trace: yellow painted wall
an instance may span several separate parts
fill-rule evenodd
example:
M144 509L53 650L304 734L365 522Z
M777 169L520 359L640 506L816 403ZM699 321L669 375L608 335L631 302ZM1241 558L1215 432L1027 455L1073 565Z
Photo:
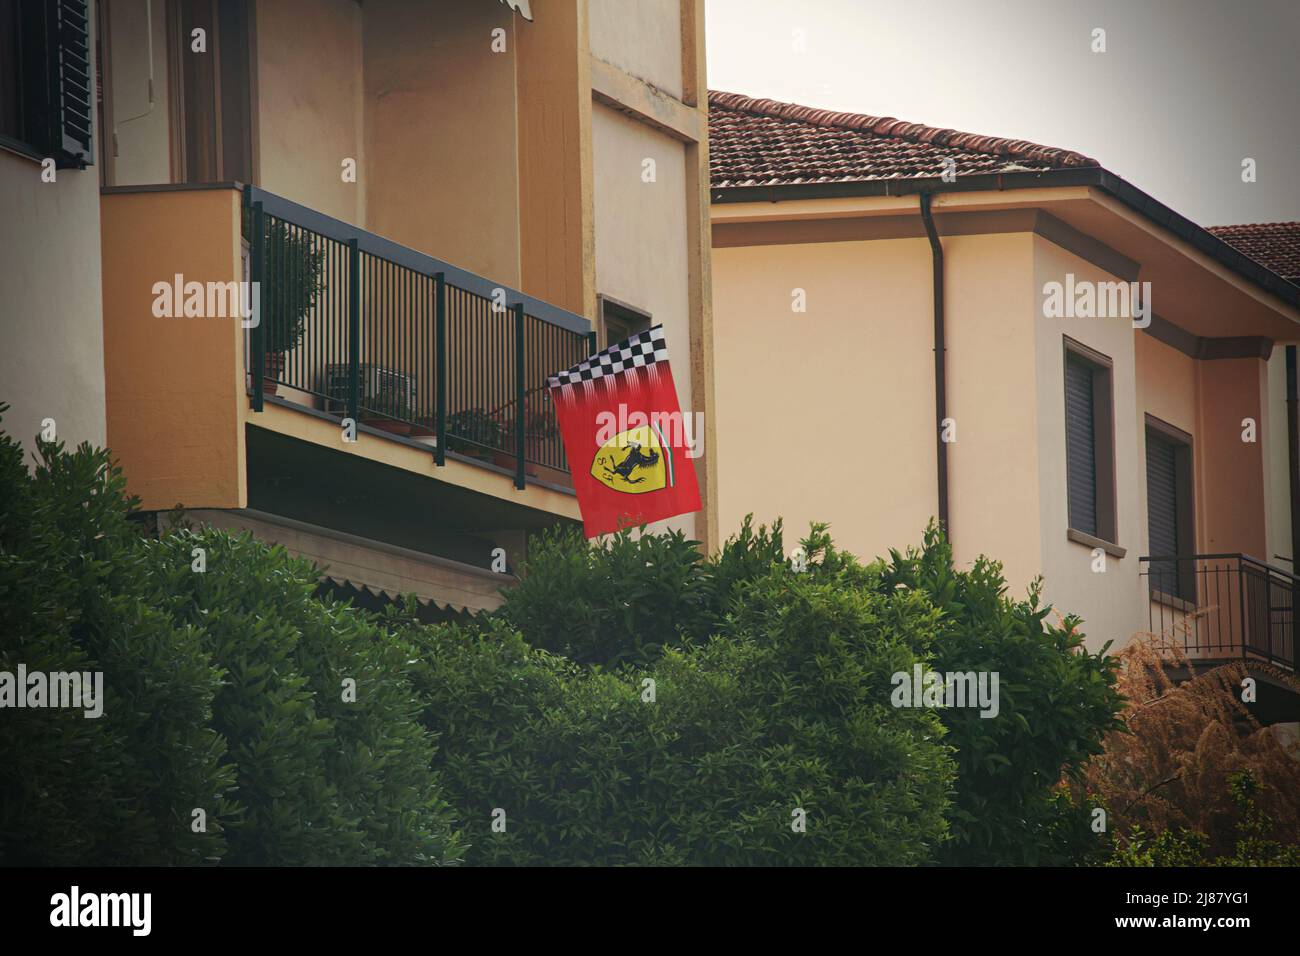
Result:
M681 0L638 0L634 4L621 0L589 0L591 54L680 99L683 91L682 77Z
M1033 244L1028 232L993 235L942 236L945 264L945 316L948 374L947 416L956 420L956 441L949 444L949 489L950 527L955 560L964 565L983 553L1002 561L1012 590L1021 593L1041 568L1039 523L1042 494L1034 437L1043 421L1036 399L1034 370L1037 353L1035 303L1032 290ZM923 312L914 320L929 333L925 349L932 347L930 296L926 294ZM919 378L918 386L933 391L934 373L930 365ZM927 272L922 289L929 292L929 258L922 258Z
M459 3L415 4L402 0L379 0L364 4L365 130L367 158L367 229L510 286L519 286L519 207L516 132L516 16L500 3ZM492 52L493 29L506 30L506 52Z
M1267 364L1258 359L1247 358L1200 362L1198 371L1201 398L1200 415L1201 454L1198 463L1198 489L1204 498L1204 537L1202 545L1208 553L1244 553L1263 560L1268 560L1268 522L1265 503L1268 497L1268 479L1265 463L1265 437L1270 434L1267 400ZM1243 418L1254 418L1258 424L1258 441L1251 443L1242 441Z
M520 271L521 290L589 319L594 316L596 302L592 170L592 104L588 39L587 0L547 0L532 23L520 25L515 34L517 45L516 73Z
M1148 413L1192 435L1195 443L1197 428L1197 362L1189 356L1147 334L1135 334L1137 380L1139 403L1139 425L1144 427L1144 413Z
M713 298L717 440L708 453L718 456L719 535L724 538L735 532L747 512L766 524L783 516L791 543L802 537L811 521L829 521L837 545L867 557L919 542L926 523L937 511L933 417L933 371L929 248L924 239L713 248ZM796 288L805 292L807 313L791 311Z
M1110 639L1122 644L1147 621L1137 559L1146 552L1145 467L1138 422L1135 332L1128 318L1045 318L1042 314L1042 287L1049 281L1064 282L1066 273L1073 273L1077 281L1110 282L1117 278L1039 236L1034 236L1034 299L1037 361L1036 366L1039 423L1038 446L1042 564L1046 599L1064 611L1073 611L1083 616L1089 647L1095 650ZM1064 334L1112 359L1116 499L1118 544L1128 550L1124 558L1106 555L1105 573L1093 571L1094 557L1091 547L1067 539L1068 520L1064 408Z
M346 222L362 225L365 219L365 187L376 175L367 165L362 130L362 9L368 14L373 4L360 5L352 0L277 0L256 3L259 171L261 187ZM358 160L357 183L343 183L341 162L347 157Z
M246 405L242 360L243 334L238 318L158 318L153 313L155 282L171 282L177 272L186 280L226 282L240 279L239 192L227 189L107 194L102 200L104 354L109 444L124 469L128 491L141 497L144 509L167 509L178 503L194 508L247 507L243 428Z
M682 143L599 104L593 108L592 128L594 167L596 274L597 290L652 314L652 322L664 325L673 374L683 414L694 407L691 401L689 268L687 248L686 157ZM693 515L665 521L663 527L679 528L694 535ZM654 160L654 181L643 181L644 160Z

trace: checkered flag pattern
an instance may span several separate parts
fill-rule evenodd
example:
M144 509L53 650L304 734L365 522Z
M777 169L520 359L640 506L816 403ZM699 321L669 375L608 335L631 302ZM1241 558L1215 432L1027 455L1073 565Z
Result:
M565 371L552 376L548 380L548 386L574 385L622 372L628 369L645 367L658 362L667 362L668 356L662 325L658 325L607 348Z

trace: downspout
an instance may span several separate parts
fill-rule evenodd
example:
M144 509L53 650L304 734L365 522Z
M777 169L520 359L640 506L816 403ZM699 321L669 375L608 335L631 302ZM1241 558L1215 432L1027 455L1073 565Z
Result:
M1300 560L1300 423L1298 419L1297 356L1297 346L1288 344L1285 351L1286 361L1286 393L1291 535L1291 559L1292 573L1297 574L1297 564Z
M951 545L951 533L949 519L948 465L947 444L943 439L944 422L946 418L946 377L944 301L944 265L943 252L931 214L931 193L923 191L920 195L920 211L932 253L936 431L935 429L939 525Z

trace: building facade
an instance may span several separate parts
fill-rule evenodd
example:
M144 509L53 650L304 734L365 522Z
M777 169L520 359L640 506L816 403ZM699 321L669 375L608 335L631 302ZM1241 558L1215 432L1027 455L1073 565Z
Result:
M5 429L27 440L51 417L62 439L109 445L147 512L183 506L192 520L248 530L320 561L336 584L364 597L413 591L434 610L489 609L524 555L527 533L579 518L544 380L606 342L651 323L665 326L683 409L710 413L708 193L702 2L658 0L624 11L586 0L283 1L102 0L84 5L81 25L43 21L76 4L4 5L17 33L36 53L10 67L16 84L67 58L70 34L84 46L84 76L59 89L80 96L91 127L80 155L58 155L55 182L40 179L55 139L46 125L6 118L0 162L5 242ZM704 511L667 523L709 543L717 532L709 481L710 435L701 433ZM32 112L47 117L56 95L30 92Z
M1076 152L879 118L713 93L711 119L714 294L720 523L733 528L748 511L796 530L827 520L839 545L867 557L918 543L931 518L945 525L960 565L984 553L1003 562L1011 588L1020 593L1041 574L1045 601L1081 616L1092 649L1148 630L1176 632L1192 656L1213 659L1243 657L1294 671L1295 431L1288 428L1287 344L1300 339L1300 288Z

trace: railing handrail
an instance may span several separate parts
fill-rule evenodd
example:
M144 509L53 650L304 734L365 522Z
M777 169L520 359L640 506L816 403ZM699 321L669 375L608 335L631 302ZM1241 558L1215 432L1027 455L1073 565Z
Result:
M1200 561L1213 560L1236 560L1240 563L1253 565L1270 573L1283 576L1300 587L1300 577L1292 573L1267 562L1244 553L1216 553L1212 554L1166 555L1147 555L1138 557L1139 563L1162 562Z
M264 213L272 215L335 241L346 244L355 239L360 251L409 269L432 279L442 272L447 284L479 295L486 299L493 299L496 290L503 289L506 299L503 305L507 311L516 304L522 304L527 315L570 332L585 335L592 331L592 324L581 316L502 284L317 211L255 186L244 185L246 204L261 202Z

